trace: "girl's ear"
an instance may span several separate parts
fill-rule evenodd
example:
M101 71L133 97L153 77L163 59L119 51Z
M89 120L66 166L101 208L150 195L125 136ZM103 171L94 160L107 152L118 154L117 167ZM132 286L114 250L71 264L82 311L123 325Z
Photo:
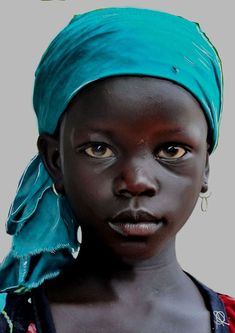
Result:
M209 167L209 155L207 152L206 161L205 167L204 171L202 181L201 193L206 193L208 190L208 186L209 172L210 168Z
M59 147L59 140L52 136L47 134L43 134L39 136L37 143L39 153L48 172L50 176L53 180L55 187L58 193L64 192L63 191L62 173L61 168L60 154Z

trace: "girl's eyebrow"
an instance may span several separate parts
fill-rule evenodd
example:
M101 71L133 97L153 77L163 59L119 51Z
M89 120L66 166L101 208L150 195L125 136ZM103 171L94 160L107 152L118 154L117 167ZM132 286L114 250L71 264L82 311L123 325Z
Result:
M71 135L71 138L75 139L79 137L79 134L83 135L84 133L89 136L99 136L107 138L113 140L117 139L117 137L121 134L123 137L123 133L122 128L119 127L121 126L117 126L117 127L112 129L112 130L104 128L91 127L87 129L77 130L74 129L73 135ZM190 130L183 128L185 127L179 127L171 128L173 127L168 128L164 127L166 128L159 128L152 131L152 135L154 136L175 135L190 136L189 135L193 136L193 131L188 131Z
M84 135L84 134L89 137L95 136L99 136L107 138L114 140L116 136L117 132L115 131L114 133L112 130L96 128L89 128L81 129L81 130L73 128L73 129L71 132L70 138L71 142L79 138L80 135Z
M122 131L122 127L118 125L117 126L107 129L108 128L94 127L90 126L83 129L79 129L74 128L72 129L73 133L73 135L79 135L79 133L86 131L87 133L92 134L99 134L109 136L113 136L113 134L120 131L121 132ZM174 133L172 134L179 133L186 133L187 131L187 129L183 126L179 126L178 124L174 126L175 125L168 126L170 127L164 126L160 126L156 124L158 127L156 131L156 132L163 133Z
M104 135L102 134L109 136L111 136L113 132L112 130L108 129L97 128L87 127L88 128L80 129L74 129L73 135L76 136L74 135L79 135L79 133L85 132L89 134L99 134Z
M164 128L166 129L156 131L156 134L162 135L166 134L167 135L178 135L176 134L180 135L193 136L194 132L195 131L193 131L188 128L187 129L183 127L181 128L168 128L170 129Z
M185 128L179 127L175 128L164 128L157 131L157 132L162 133L166 133L170 134L170 133L174 134L178 133L182 134L180 133L184 133L186 132Z
M200 137L200 131L195 130L195 128L189 127L188 128L182 127L178 127L176 128L165 128L155 132L155 135L158 136L165 137L170 136L168 137L172 136L173 140L176 139L176 140L181 138L182 139L189 139L194 141L195 140L197 141Z

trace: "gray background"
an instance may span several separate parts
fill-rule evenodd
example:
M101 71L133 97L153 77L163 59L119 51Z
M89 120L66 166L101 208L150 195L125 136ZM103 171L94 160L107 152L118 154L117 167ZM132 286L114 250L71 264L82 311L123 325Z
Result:
M235 296L234 271L234 184L234 151L233 138L234 130L233 126L234 118L233 92L234 64L234 32L233 1L203 1L177 0L167 1L109 0L97 1L67 0L61 1L19 0L15 1L5 0L0 3L0 29L1 51L0 74L1 94L0 103L1 107L0 118L1 169L0 176L1 195L0 200L0 262L6 254L10 245L10 239L5 233L4 226L10 203L13 199L18 181L29 160L36 152L37 127L32 105L32 89L35 69L43 52L52 38L71 18L74 14L91 9L110 6L134 6L154 8L183 16L200 23L202 27L216 46L221 56L223 62L225 81L224 111L223 115L219 147L211 158L210 190L212 194L209 200L208 213L202 213L198 204L190 220L180 233L177 240L178 256L183 268L214 289Z

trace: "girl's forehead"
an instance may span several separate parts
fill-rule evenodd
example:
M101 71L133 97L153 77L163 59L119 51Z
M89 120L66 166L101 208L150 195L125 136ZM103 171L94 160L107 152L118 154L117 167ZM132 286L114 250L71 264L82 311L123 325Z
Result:
M193 112L198 112L203 113L199 103L191 93L181 86L171 81L159 78L127 76L121 77L114 77L103 79L91 84L78 93L73 99L66 111L68 118L72 122L76 119L85 121L91 121L97 118L97 120L101 118L104 121L110 118L129 118L133 117L133 121L137 116L142 116L146 118L154 116L158 118L158 110L165 111L160 116L172 117L176 117L175 109L181 109L189 114Z
M186 129L193 132L198 127L202 127L207 128L206 120L203 112L198 102L192 95L192 94L180 86L170 81L162 79L142 77L115 77L103 80L91 85L77 94L67 109L66 114L64 127L69 134L73 133L73 135L84 133L88 133L91 135L94 133L112 133L113 135L122 133L126 130L143 134L156 132L161 133L165 131L172 132L182 132Z
M90 96L95 97L99 97L112 95L114 98L117 94L118 97L128 98L130 93L134 94L137 92L141 92L141 96L151 95L156 97L163 91L167 92L167 91L171 90L176 93L181 94L183 93L191 96L193 95L177 83L167 79L148 76L117 76L109 77L93 82L86 86L80 91L77 94L70 104L74 104L78 101L87 97L90 98Z

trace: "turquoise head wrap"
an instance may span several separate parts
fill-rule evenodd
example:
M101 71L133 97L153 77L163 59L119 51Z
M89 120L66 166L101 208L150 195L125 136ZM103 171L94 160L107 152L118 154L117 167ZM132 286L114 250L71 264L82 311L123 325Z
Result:
M125 75L149 76L167 79L177 83L189 91L198 100L207 119L209 131L209 153L213 151L217 144L221 109L223 84L221 64L217 52L198 25L183 18L169 14L152 10L133 8L106 8L75 16L72 20L58 35L49 46L42 58L35 75L35 84L33 101L38 123L39 133L54 133L60 118L71 100L81 89L90 83L106 77ZM23 292L42 284L45 279L49 279L58 275L66 264L72 262L73 256L80 247L76 237L77 225L65 196L57 197L52 190L52 182L38 154L32 160L26 169L20 181L15 199L10 210L7 223L7 232L13 236L12 249L0 267L0 291Z

